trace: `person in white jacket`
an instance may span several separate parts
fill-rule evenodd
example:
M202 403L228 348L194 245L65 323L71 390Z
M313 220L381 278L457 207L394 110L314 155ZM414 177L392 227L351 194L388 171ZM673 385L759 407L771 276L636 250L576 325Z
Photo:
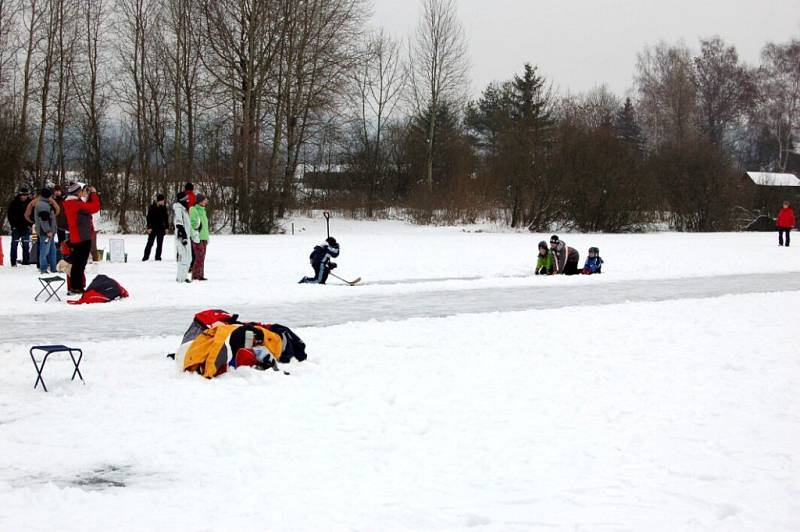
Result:
M186 193L182 191L178 193L176 201L173 205L175 232L175 243L177 254L177 282L191 283L187 276L188 276L191 260L191 250L187 230L191 227L188 209L188 199Z

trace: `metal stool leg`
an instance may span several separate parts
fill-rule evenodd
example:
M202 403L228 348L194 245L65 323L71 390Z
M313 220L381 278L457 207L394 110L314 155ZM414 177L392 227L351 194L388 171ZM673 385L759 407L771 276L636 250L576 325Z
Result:
M30 352L31 357L37 372L37 379L33 388L36 389L40 381L45 392L48 391L44 382L42 373L44 368L45 364L47 358L50 353L45 353L41 365L37 364L35 357L33 353L33 349L31 349Z
M74 365L75 369L72 376L71 380L75 380L74 379L76 375L79 377L83 384L86 384L80 372L79 367L83 355L82 350L78 349L69 349L69 353ZM73 354L73 351L79 353L79 356L77 362L76 361Z

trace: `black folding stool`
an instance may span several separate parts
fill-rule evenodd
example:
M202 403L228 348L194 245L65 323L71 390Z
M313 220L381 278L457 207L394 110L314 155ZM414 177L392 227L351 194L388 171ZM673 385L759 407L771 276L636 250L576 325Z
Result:
M66 282L65 278L58 276L53 276L49 277L39 277L38 279L43 288L40 291L35 297L35 301L38 301L40 296L45 292L48 296L45 302L49 302L54 297L60 302L61 300L57 293L59 289L63 287Z
M85 386L85 382L80 372L79 367L83 354L81 349L77 348L72 348L62 345L43 345L41 346L33 346L30 350L30 355L37 372L37 379L33 389L35 389L41 381L45 393L47 390L42 374L48 356L53 353L60 353L65 352L69 354L74 366L74 369L71 380L78 376ZM44 356L40 365L38 364L34 355L34 351L40 351L44 352ZM75 353L79 354L77 360L74 355Z

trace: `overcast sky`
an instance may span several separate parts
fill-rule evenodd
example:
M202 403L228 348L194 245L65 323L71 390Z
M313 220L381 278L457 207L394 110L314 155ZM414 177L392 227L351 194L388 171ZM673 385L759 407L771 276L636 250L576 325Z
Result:
M800 0L457 0L460 18L464 24L470 44L472 72L471 94L476 95L491 81L508 79L527 61L537 65L562 93L584 91L605 82L616 93L623 95L631 88L637 52L645 46L662 40L673 42L682 39L695 50L699 38L718 35L738 48L741 59L756 64L762 46L768 41L784 42L791 38L800 39ZM386 27L393 35L407 39L416 26L420 11L420 0L374 0L374 25Z

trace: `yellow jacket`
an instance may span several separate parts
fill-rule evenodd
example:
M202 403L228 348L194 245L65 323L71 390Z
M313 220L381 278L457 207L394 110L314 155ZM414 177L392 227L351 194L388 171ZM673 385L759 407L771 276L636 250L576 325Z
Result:
M203 377L212 378L222 374L227 370L228 362L235 353L231 353L232 349L229 342L231 334L242 325L237 323L230 325L220 325L207 330L195 338L186 353L183 363L183 370L188 371L196 371L201 368ZM264 345L278 361L282 351L282 341L280 336L262 327L255 327L264 334Z

